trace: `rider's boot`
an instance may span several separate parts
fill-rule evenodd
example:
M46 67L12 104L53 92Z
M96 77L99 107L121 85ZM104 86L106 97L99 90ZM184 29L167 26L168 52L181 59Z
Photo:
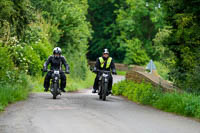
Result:
M59 89L63 92L67 92L64 90L64 88Z
M96 93L96 89L93 88L92 91L92 93Z
M108 91L108 95L110 95L111 94L112 96L112 89L109 89Z
M46 88L45 87L44 92L47 92L48 90L48 88Z

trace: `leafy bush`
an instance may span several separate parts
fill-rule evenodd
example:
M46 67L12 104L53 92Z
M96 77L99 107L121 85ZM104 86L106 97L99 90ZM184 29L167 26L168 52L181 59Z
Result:
M164 79L167 80L169 80L169 68L166 68L168 67L160 62L155 61L154 63L155 63L158 74Z
M42 40L44 41L41 41L37 43L35 43L31 45L36 54L39 55L41 61L44 62L46 59L47 61L47 59L52 53L52 49L53 51L52 45L46 40Z
M34 50L32 46L26 45L25 46L19 45L15 45L10 48L10 50L11 56L16 66L20 68L19 69L23 71L28 72L28 74L32 75L36 75L40 70L42 67L42 63L43 63L40 59L40 57Z
M14 63L12 61L12 59L11 59L7 48L2 46L2 44L0 44L0 76L1 74L0 79L0 83L2 82L6 82L8 80L12 80L14 77L15 73L14 70L15 72L14 67Z
M147 83L140 83L142 84L135 83L131 81L126 81L126 80L118 83L113 86L113 93L116 95L122 95L127 97L131 100L138 103L152 105L152 106L165 111L169 112L173 112L181 115L194 117L199 118L200 118L200 96L194 95L195 94L183 93L179 93L175 92L169 93L164 93L157 89L152 87L153 86Z
M149 58L146 53L146 52L142 47L142 42L138 39L134 39L132 40L128 40L126 41L126 45L127 45L125 58L124 63L127 64L133 64L142 65L146 64L149 60Z

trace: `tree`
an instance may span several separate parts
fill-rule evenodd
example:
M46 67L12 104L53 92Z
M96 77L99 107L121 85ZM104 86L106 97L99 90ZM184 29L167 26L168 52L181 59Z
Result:
M172 0L163 0L162 3L166 12L165 20L167 25L172 27L171 32L172 32L167 42L162 44L164 46L173 52L175 58L175 62L171 67L171 74L170 72L171 77L176 83L179 87L187 89L189 88L194 91L199 89L194 87L194 84L191 88L188 81L191 81L191 77L193 79L193 75L195 71L200 70L196 68L198 68L200 43L200 23L199 25L200 15L199 17L200 9L199 10L200 1L198 0L189 0L191 1L183 0L176 1ZM193 82L197 82L196 78L194 78Z

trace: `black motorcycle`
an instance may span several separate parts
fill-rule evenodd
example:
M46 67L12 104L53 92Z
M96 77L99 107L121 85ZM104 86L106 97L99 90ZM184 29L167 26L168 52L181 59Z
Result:
M106 96L110 95L109 94L108 83L109 85L109 79L111 75L111 71L99 70L96 71L100 74L98 84L98 91L99 99L102 99L104 102L106 100Z
M53 74L51 74L50 89L51 94L52 92L53 98L54 99L56 99L57 96L62 94L61 93L61 92L59 84L60 80L60 75L61 71L59 70L50 70L47 72L51 72Z

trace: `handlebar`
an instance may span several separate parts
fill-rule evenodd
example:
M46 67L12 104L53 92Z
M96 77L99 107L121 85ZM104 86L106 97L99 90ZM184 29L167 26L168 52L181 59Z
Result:
M43 77L44 75L44 73L47 72L53 72L55 70L49 70L45 71L42 69L41 68L42 74ZM58 71L63 72L65 71L60 70L56 70ZM66 72L64 73L68 74L70 73L66 73Z
M105 73L103 72L107 73L111 73L111 71L101 70L99 70L99 69L95 71L100 72Z

